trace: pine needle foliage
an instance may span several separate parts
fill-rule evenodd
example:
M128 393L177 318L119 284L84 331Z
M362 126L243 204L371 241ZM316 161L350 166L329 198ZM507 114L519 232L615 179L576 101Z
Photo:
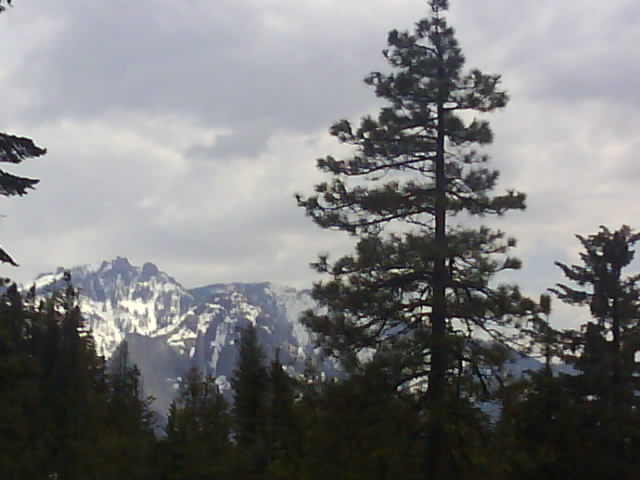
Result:
M315 186L314 196L297 195L298 203L320 227L348 232L357 238L355 252L332 262L323 254L313 267L331 279L316 283L313 296L326 307L326 313L308 313L303 321L318 334L325 349L340 358L347 368L359 368L364 350L386 355L407 375L401 381L429 375L430 388L442 390L444 377L457 359L464 360L475 335L483 331L485 339L506 340L513 318L533 311L533 302L525 301L516 286L492 284L493 277L501 271L520 268L520 262L508 254L515 240L487 227L471 228L451 223L453 217L500 215L514 209L524 209L525 195L512 190L494 195L499 173L488 166L488 156L478 149L492 141L493 135L484 114L505 107L508 97L500 87L500 76L483 74L479 70L463 71L465 59L444 15L448 2L430 1L431 16L418 22L413 33L392 31L384 55L391 67L389 73L373 72L365 80L386 103L376 118L367 115L357 127L345 119L335 123L330 131L340 142L353 147L353 155L343 160L330 156L317 160L318 168L332 178Z
M431 0L428 17L417 22L413 33L392 30L388 36L388 47L383 53L390 66L389 72L373 72L364 80L385 103L377 116L365 116L357 126L344 119L334 124L329 131L339 142L351 146L353 154L341 160L330 156L318 159L317 167L331 178L315 186L315 195L297 195L298 203L321 228L347 232L357 238L355 252L332 262L324 255L313 265L318 272L331 278L314 284L313 297L326 308L324 313L308 312L303 321L315 332L326 351L340 359L347 370L358 371L372 354L384 357L399 386L420 380L426 382L425 404L435 416L446 417L441 411L451 393L456 371L486 372L475 363L489 357L482 353L487 340L502 342L514 339L513 319L534 313L535 303L523 298L516 286L496 283L493 277L502 271L520 268L520 262L508 254L516 241L498 230L462 226L463 220L524 209L525 194L510 190L496 195L499 172L490 168L482 147L492 143L493 135L485 114L504 108L509 97L500 87L500 76L464 69L465 59L446 17L447 1ZM432 437L432 443L440 443L443 426Z

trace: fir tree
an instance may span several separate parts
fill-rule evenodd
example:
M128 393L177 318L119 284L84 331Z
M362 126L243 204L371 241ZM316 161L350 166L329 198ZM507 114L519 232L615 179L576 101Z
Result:
M150 431L152 427L152 421L149 406L153 399L152 397L145 397L140 379L141 375L137 366L131 363L129 352L128 343L124 340L116 350L111 358L108 374L109 398L112 422L119 422L121 430L131 429L131 433L141 428Z
M33 319L25 309L20 295L15 285L11 285L0 297L0 478L13 480L37 478L42 461L41 426L38 421L37 413L40 407L38 384L38 365L29 349L29 326Z
M329 156L318 160L318 169L331 175L333 180L316 186L317 194L306 198L298 195L298 203L320 227L345 231L357 237L356 252L331 263L322 255L314 268L333 279L315 284L313 296L328 309L326 314L308 313L303 321L318 335L326 350L340 357L346 369L357 370L362 362L358 352L373 351L387 359L400 384L419 379L427 381L426 409L432 413L427 461L434 478L443 478L447 444L445 426L440 419L445 418L454 367L466 368L477 359L488 356L481 354L485 344L480 338L506 342L513 317L531 312L535 304L522 298L517 288L509 285L494 286L491 280L498 271L519 268L520 262L506 254L516 241L486 227L472 229L446 223L457 215L500 215L512 209L524 209L524 195L513 191L493 196L499 173L487 167L488 157L477 150L492 141L492 133L484 114L504 107L508 100L497 75L486 75L477 70L463 72L465 59L444 15L449 3L444 0L430 0L431 15L417 23L414 33L391 31L384 54L391 67L391 73L372 72L365 80L387 104L376 118L364 117L357 128L344 119L335 124L330 131L340 142L353 146L356 153L342 161Z
M168 463L160 474L160 478L175 480L180 479L210 479L225 478L229 463L230 445L230 417L227 403L212 377L203 378L199 371L194 367L182 379L177 399L171 404L166 429L167 435L163 451L164 463Z
M237 466L247 478L258 478L265 470L268 460L268 451L266 440L267 410L266 406L267 382L268 378L264 352L258 341L256 328L253 324L249 324L240 330L238 356L231 380L233 391L233 430L238 454L237 461Z
M97 450L100 457L100 474L103 479L143 479L151 476L151 456L155 441L153 417L150 407L154 397L145 397L142 386L140 372L136 365L132 364L129 355L128 344L124 340L111 357L107 371L105 390L106 403L103 427L98 438Z
M67 289L55 292L36 308L33 301L24 302L15 285L10 286L0 297L0 479L29 479L62 478L70 480L90 478L147 479L148 455L155 440L148 418L147 402L142 399L137 369L129 364L126 349L121 348L113 358L114 369L106 376L104 360L96 355L93 340L85 325L78 304L77 292L68 281Z
M288 465L298 453L299 433L294 412L295 390L295 383L293 378L288 375L279 359L279 351L277 350L268 370L268 383L266 393L266 437L268 470L274 478L279 478L279 473L286 469Z
M48 454L47 473L55 473L61 478L72 480L95 476L99 467L99 453L96 448L105 408L105 385L104 364L96 355L93 339L87 329L78 305L77 290L69 283L64 291L55 292L46 302L42 311L45 333L41 338L45 339L44 349L39 347L42 377L41 383L42 413L42 422L45 427L44 434L48 441L46 446Z

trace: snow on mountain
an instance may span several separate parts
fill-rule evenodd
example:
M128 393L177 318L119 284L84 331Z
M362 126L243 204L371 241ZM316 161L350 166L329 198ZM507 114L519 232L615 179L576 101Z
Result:
M108 359L122 341L127 340L131 357L141 370L147 392L155 396L157 410L165 410L175 391L175 387L181 376L190 366L196 365L203 373L213 375L221 389L228 389L236 358L236 341L239 335L238 329L250 323L256 326L258 337L267 355L272 356L277 349L281 361L292 371L301 371L307 359L316 356L309 334L297 319L303 311L314 307L309 292L267 283L250 283L216 284L189 290L151 263L145 263L142 267L132 266L126 258L119 257L99 264L80 266L70 269L72 284L80 291L80 307L94 336L98 353ZM40 275L35 280L36 291L41 294L63 286L64 269L60 268L56 272Z
M165 273L159 271L155 265L146 262L142 268L132 266L126 258L119 257L112 261L105 261L98 265L87 265L75 267L70 270L73 285L80 290L81 309L95 337L98 353L109 358L126 335L135 334L146 336L156 336L158 331L174 322L178 322L191 306L192 297L179 283ZM55 273L40 275L35 281L36 288L39 293L61 287L64 270L60 267Z
M166 413L181 377L190 367L197 366L202 373L213 376L223 392L229 393L231 376L236 362L239 329L250 323L256 327L259 340L268 358L278 352L280 360L291 373L301 373L309 359L317 363L326 375L338 374L335 364L329 360L320 362L309 333L299 320L301 313L315 307L309 292L269 283L247 283L215 284L187 290L173 278L149 262L140 267L132 266L126 258L119 257L111 261L75 267L70 270L72 284L80 291L80 308L92 331L98 352L108 360L122 341L127 341L131 359L140 368L146 393L155 396L155 410ZM34 282L38 296L66 287L65 270L60 267L56 272L39 275ZM526 371L539 368L539 362L519 356L505 366L511 375L522 376Z

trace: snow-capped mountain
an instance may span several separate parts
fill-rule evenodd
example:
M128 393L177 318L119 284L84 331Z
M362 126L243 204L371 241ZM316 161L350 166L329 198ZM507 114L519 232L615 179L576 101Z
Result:
M252 322L257 328L258 337L267 355L272 355L278 349L280 359L289 369L301 371L306 360L316 356L308 333L298 320L300 313L314 306L309 292L267 283L252 283L216 284L189 290L151 263L145 263L142 267L132 266L126 258L119 257L99 264L75 267L69 270L74 287L79 288L81 309L94 336L98 353L109 358L122 341L127 340L131 357L141 370L146 392L156 397L156 409L164 412L174 394L177 382L188 368L195 365L204 373L214 376L223 391L229 388L228 380L235 365L238 328ZM62 286L65 269L60 268L55 272L38 276L35 282L38 295Z

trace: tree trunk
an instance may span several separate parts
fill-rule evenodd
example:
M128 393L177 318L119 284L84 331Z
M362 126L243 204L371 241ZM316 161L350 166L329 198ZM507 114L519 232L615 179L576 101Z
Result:
M445 171L445 153L444 102L442 93L437 105L438 125L435 164L435 188L436 192L435 207L435 245L433 287L433 302L431 314L431 361L427 402L430 425L428 440L427 455L428 479L439 479L444 478L444 467L443 462L446 449L446 443L443 414L445 395L447 363L446 328L446 289L448 281L448 276L446 268L447 247L446 224L446 201L447 183ZM443 79L444 75L442 71L439 78Z

